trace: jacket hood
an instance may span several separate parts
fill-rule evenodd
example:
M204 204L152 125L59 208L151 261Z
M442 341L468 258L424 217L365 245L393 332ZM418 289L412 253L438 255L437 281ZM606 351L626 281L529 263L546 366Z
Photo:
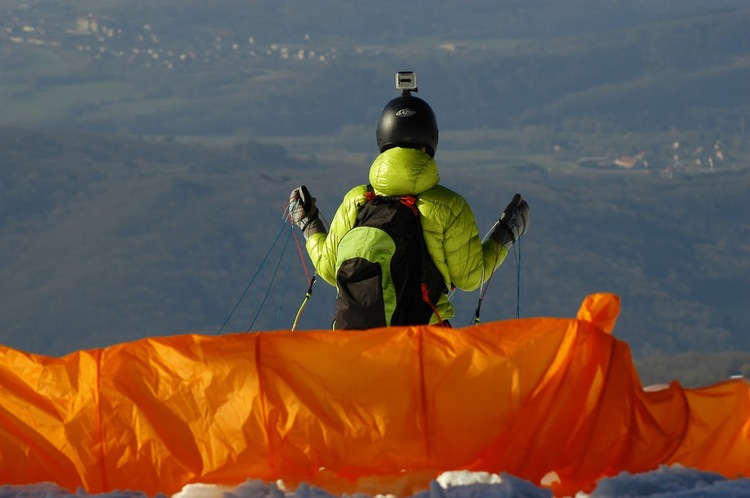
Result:
M428 154L416 149L396 147L385 151L377 156L370 168L369 175L369 181L377 194L387 196L418 195L438 184L440 179L437 168L437 163Z

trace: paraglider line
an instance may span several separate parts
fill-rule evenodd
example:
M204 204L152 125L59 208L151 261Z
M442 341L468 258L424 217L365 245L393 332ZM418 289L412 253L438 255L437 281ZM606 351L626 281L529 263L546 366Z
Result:
M250 281L218 331L216 335L220 335L223 330L241 303L248 291L254 283L259 274L265 270L266 264L270 255L277 243L287 222L283 221L280 225L270 249L266 254L260 266L253 276L252 276ZM250 299L252 302L252 294Z
M480 321L480 315L482 303L488 289L493 276L494 276L495 271L492 272L485 282L484 275L484 268L483 270L482 277L482 281L480 287L480 296L478 300L474 315L473 324L478 325ZM483 242L487 240L490 235L499 221L490 229L490 231L484 236ZM497 265L497 260L499 259L500 245L496 245L496 250L495 265Z
M298 321L305 307L311 296L314 284L316 280L316 275L311 278L309 286L302 303L295 317L291 330L293 331L297 328Z
M293 235L294 239L300 258L305 275L308 285L311 285L311 278L308 271L306 262L304 254L296 232L293 231Z
M256 314L247 330L248 332L252 329L264 306L270 293L270 291L278 273L279 268L290 239L290 237L292 230L290 226L284 246L282 249L282 255L279 259L274 270L271 280L266 290L264 297Z
M291 329L293 332L296 328L301 315L311 297L313 286L316 281L316 277L315 273L311 278L308 271L304 254L296 232L293 231L294 240L297 247L305 276L308 283L308 288L304 298L298 310L292 325ZM285 209L285 218L292 226L296 225L291 214L294 206L292 202L289 202ZM329 224L323 215L319 211L319 216L322 221L325 228L328 229Z
M294 251L290 249L287 261L286 269L284 273L284 277L282 281L281 295L280 302L277 312L275 327L274 328L278 330L279 326L281 311L283 307L285 293L288 277ZM293 230L290 231L296 240ZM284 249L286 249L286 245L285 243Z

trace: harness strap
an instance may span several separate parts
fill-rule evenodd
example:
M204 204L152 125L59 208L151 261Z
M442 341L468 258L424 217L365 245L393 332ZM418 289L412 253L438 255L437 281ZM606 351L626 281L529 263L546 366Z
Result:
M438 324L441 326L445 326L445 323L442 318L435 304L430 300L429 295L429 291L425 282L422 282L421 285L422 296L422 300L430 307L432 311L438 319Z
M399 201L404 205L410 208L412 212L416 217L420 214L417 207L416 208L417 197L412 195L396 196L380 196L375 193L371 185L367 185L367 191L365 197L366 203L378 199L382 199L388 201Z
M417 197L408 195L406 196L401 196L399 200L401 203L410 208L412 212L415 216L419 216L419 212L416 206Z

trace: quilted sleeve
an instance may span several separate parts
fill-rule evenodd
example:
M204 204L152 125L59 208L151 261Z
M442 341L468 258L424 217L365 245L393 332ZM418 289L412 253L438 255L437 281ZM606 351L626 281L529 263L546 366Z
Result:
M318 275L328 283L335 286L337 250L339 244L344 235L353 228L359 210L365 201L366 189L365 184L353 188L345 195L331 222L328 233L316 233L306 240L306 246L308 253Z
M507 254L507 249L490 238L482 243L473 213L468 203L458 194L442 187L435 187L424 195L425 203L423 207L423 226L428 249L436 264L448 282L461 290L470 291L477 289L500 266Z

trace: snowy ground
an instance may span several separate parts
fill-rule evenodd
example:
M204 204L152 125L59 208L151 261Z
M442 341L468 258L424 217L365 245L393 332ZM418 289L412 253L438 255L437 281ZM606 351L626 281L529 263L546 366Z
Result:
M740 497L750 497L750 479L729 480L717 474L673 466L646 473L634 475L624 473L618 476L601 480L592 495L579 494L576 498L673 497L683 498ZM483 473L451 472L442 475L431 483L431 489L415 494L413 498L548 498L552 496L549 490L537 487L528 482L509 475L495 475ZM321 488L301 486L294 492L285 491L282 486L249 479L244 483L235 487L198 484L189 485L170 498L328 498L333 496ZM73 494L51 483L42 483L22 486L0 485L0 498L62 498L85 497L110 498L144 498L143 493L126 491L92 495L79 491ZM363 494L357 498L368 498Z

